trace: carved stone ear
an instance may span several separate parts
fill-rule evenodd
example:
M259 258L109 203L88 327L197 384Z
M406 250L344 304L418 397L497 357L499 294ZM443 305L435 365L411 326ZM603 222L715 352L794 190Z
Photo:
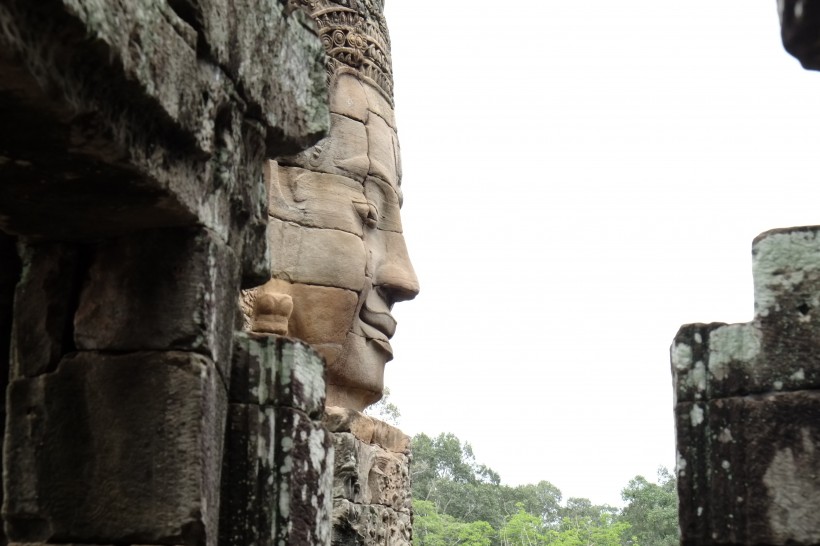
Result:
M259 333L266 333L282 335L287 335L288 331L288 323L293 310L293 301L291 295L280 293L260 293L256 298L254 303L252 323L251 327L252 331Z

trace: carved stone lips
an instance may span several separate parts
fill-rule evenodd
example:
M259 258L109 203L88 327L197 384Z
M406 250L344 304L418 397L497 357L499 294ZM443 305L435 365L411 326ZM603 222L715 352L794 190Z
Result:
M366 336L376 340L387 341L394 335L397 323L389 312L373 311L366 305L361 309L360 316L362 323L362 329Z

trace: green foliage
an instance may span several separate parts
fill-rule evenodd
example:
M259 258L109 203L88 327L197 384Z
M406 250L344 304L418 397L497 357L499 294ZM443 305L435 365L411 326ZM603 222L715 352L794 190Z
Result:
M644 546L678 546L680 539L680 534L678 524L678 509L677 482L675 476L670 473L668 469L661 467L658 471L658 484L651 483L642 476L635 476L622 491L622 498L627 504L622 513L622 519L630 523L637 544Z
M441 514L437 511L434 503L422 500L413 500L414 518L413 541L416 546L454 546L458 545L473 546L492 546L495 530L485 521L464 522L445 514Z
M389 401L390 393L389 388L385 387L383 391L382 399L363 410L365 414L385 422L394 426L399 426L401 414L399 409L396 405Z
M608 505L594 505L586 498L569 498L563 505L561 491L548 481L512 487L500 484L500 475L488 467L477 463L470 444L461 442L454 434L441 434L434 438L420 433L412 439L413 459L412 465L414 518L414 544L428 546L620 546L624 545L667 546L665 542L651 542L643 529L640 543L633 540L632 521L622 516L621 511Z

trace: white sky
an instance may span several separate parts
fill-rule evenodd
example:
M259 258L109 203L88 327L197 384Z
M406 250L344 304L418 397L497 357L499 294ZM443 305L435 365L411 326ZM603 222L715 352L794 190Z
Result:
M675 465L669 344L681 324L689 322L744 322L752 319L751 242L757 234L770 228L820 223L820 75L803 70L781 47L775 0L527 0L509 3L483 0L388 0L386 9L392 35L398 121L404 164L404 231L423 291L415 301L396 305L395 361L388 365L386 382L403 414L402 427L408 434L451 432L472 443L478 460L497 470L506 484L551 481L568 495L620 505L620 491L636 473L654 479L657 465Z

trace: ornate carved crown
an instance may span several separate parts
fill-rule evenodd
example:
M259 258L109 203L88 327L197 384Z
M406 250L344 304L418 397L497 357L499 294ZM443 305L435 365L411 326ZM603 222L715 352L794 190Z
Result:
M387 100L393 105L393 83L389 36L383 12L384 0L289 0L290 4L303 10L315 21L327 55L326 67L329 81L338 73L355 73L381 90Z

